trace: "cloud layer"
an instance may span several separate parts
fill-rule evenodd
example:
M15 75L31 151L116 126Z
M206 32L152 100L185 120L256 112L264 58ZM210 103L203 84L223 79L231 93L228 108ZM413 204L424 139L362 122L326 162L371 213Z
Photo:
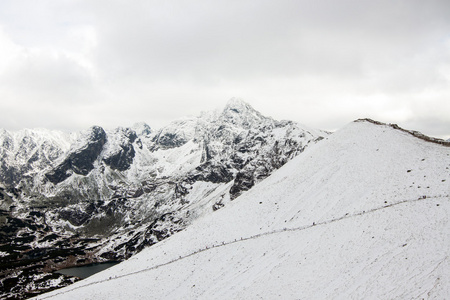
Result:
M450 4L446 1L349 1L255 1L106 1L102 0L20 1L4 0L0 5L0 109L5 114L0 121L0 127L13 130L25 127L47 127L66 130L77 130L96 124L108 127L127 126L139 121L145 121L156 128L178 117L220 107L232 96L241 97L263 113L279 119L291 119L323 129L334 130L357 118L370 117L383 121L391 122L435 136L448 137L450 133Z

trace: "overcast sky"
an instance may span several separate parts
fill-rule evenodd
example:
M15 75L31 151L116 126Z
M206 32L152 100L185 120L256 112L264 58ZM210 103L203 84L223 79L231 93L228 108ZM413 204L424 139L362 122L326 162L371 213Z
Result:
M326 130L335 130L358 118L368 117L439 137L450 138L450 1L446 0L360 0L296 1L276 0L179 1L71 0L1 0L0 8L0 127L9 130L38 127L74 131L98 124L105 127L128 126L143 120L155 129L185 115L197 115L202 111L223 107L232 96L241 98L265 115L280 119L288 119Z

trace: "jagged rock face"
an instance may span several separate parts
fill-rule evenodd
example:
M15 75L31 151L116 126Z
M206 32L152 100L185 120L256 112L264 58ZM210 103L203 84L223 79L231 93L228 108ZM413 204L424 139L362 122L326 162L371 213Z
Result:
M85 135L79 145L69 153L62 163L57 166L50 172L45 175L47 179L51 181L54 184L58 184L71 176L72 172L81 175L87 175L94 167L93 163L101 152L106 141L106 134L102 127L94 126Z
M130 166L132 162L135 155L135 151L133 146L130 142L130 144L122 146L121 148L123 148L113 155L104 158L104 162L113 169L116 170L123 171L127 170Z
M114 146L111 151L104 156L103 161L110 167L115 170L124 171L128 169L131 165L133 161L135 155L135 151L133 146L133 142L136 141L137 137L136 132L128 128L119 128L115 130L113 135L116 139L116 142Z
M199 166L187 176L187 181L191 183L198 181L210 182L215 183L226 183L232 181L234 177L233 172L231 172L232 168L228 165L219 164L215 164L211 161L207 161Z
M139 136L149 136L152 132L151 127L147 124L143 122L139 122L141 123L137 123L132 126L132 130Z
M243 128L248 129L252 128L255 124L262 123L266 123L268 119L255 110L248 104L238 99L232 98L228 103L221 115L220 118L222 122L229 123Z
M72 240L95 238L97 242L85 245L91 249L89 259L121 259L129 257L146 246L151 245L186 227L196 218L219 209L300 153L310 144L316 143L328 133L306 128L294 122L274 120L264 116L242 101L234 99L221 111L204 113L200 116L179 120L153 133L147 124L138 124L130 128L118 128L108 132L99 127L93 127L86 132L58 143L53 139L42 137L33 148L44 149L35 156L26 146L32 147L32 141L21 143L23 150L14 152L12 145L17 138L9 138L5 131L0 136L1 153L20 153L23 161L28 160L19 168L1 158L0 164L14 180L8 180L7 175L0 179L5 185L14 182L21 189L7 207L16 206L11 217L24 219L30 207L43 215L46 223L56 235L72 236Z
M175 148L182 146L195 136L195 131L196 122L195 118L191 118L193 119L187 118L189 119L184 119L175 121L169 126L165 127L161 129L156 133L152 139L152 145L150 149L154 151L161 149L163 150Z
M20 171L16 168L13 166L8 166L3 161L0 165L0 181L7 185L12 185L17 182L17 181L22 175Z
M42 129L34 130L25 129L13 134L2 129L0 132L0 182L6 185L16 185L25 176L33 176L34 173L51 166L64 152L68 150L68 145L72 140L72 136L59 132L46 130Z

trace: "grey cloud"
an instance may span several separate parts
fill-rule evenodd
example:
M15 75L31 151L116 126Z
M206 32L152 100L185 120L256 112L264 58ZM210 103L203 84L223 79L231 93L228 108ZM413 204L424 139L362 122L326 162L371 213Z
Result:
M158 5L154 2L147 2L132 6L123 4L119 6L106 5L95 12L102 38L98 52L99 63L104 67L113 66L112 72L124 72L130 75L146 76L160 79L168 76L187 80L211 76L217 76L242 78L260 76L281 76L310 73L343 73L351 71L359 76L363 63L370 63L371 57L411 54L410 49L421 48L421 44L429 41L430 30L439 32L448 28L448 22L444 23L439 13L443 8L436 2L407 2L361 1L322 1L318 2L304 1L239 1L215 2L197 1L189 5L176 2L172 5ZM427 13L433 15L433 19L427 19Z
M56 97L58 101L83 101L82 94L87 92L92 89L92 84L89 72L72 59L64 55L50 55L47 53L24 53L20 59L3 73L0 77L0 84L6 86L15 93L26 93L34 95L37 98L44 101L53 101Z
M8 66L0 75L0 110L8 113L0 121L0 127L10 129L19 129L24 127L75 128L86 127L78 123L83 119L84 112L79 108L92 106L101 99L101 92L97 90L90 72L75 60L61 53L35 52L23 50L21 54L15 61L11 61Z
M445 99L450 93L450 22L448 17L450 2L434 0L367 1L345 0L304 1L292 0L269 1L265 0L217 1L136 1L130 2L97 0L45 2L31 18L38 31L34 35L22 6L18 2L5 1L16 9L3 9L0 3L1 24L16 43L25 48L38 48L42 51L56 51L58 58L33 58L35 65L22 62L6 73L0 74L0 95L9 95L10 99L21 99L22 103L39 100L43 105L55 104L68 112L69 108L64 101L73 101L72 110L86 113L67 121L74 125L84 123L86 127L96 123L124 125L144 120L154 127L181 116L221 106L231 96L242 97L264 113L278 118L292 119L326 129L335 129L356 118L369 116L389 122L415 120L429 124L424 118L434 118L444 125L449 119L433 111L425 113L415 104L432 101L440 112L446 109ZM85 27L91 28L92 36L88 51L72 32ZM68 54L82 57L88 67ZM17 18L5 18L5 12L12 12Z

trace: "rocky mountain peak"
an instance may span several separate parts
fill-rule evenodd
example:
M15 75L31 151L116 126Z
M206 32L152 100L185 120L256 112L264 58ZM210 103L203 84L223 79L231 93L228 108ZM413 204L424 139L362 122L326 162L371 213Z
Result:
M270 122L275 122L270 118L264 116L247 103L240 99L236 98L231 98L222 111L215 111L203 112L199 117L187 117L177 120L153 133L153 145L150 147L152 151L159 149L170 149L179 147L186 144L190 140L201 141L205 139L210 140L211 137L215 137L223 141L229 141L241 132L241 130L246 130L258 127L261 123Z
M237 111L235 112L240 112L248 110L252 110L254 111L253 107L252 107L246 102L240 98L232 97L227 103L224 109L225 110L229 110L229 109Z
M247 129L251 127L257 126L261 123L267 121L274 122L270 117L266 117L257 111L250 105L242 100L238 98L233 98L229 100L221 114L220 119L226 123L230 123L239 127Z
M147 124L144 122L140 122L135 124L130 128L133 129L135 131L138 136L147 136L151 134L152 132L151 127Z
M99 126L92 126L89 130L85 132L85 139L86 139L88 143L96 143L101 140L105 140L106 136L106 134L103 128Z
M246 114L250 113L251 114L255 113L259 114L251 105L239 98L231 98L227 103L224 108L222 114L234 113L235 114Z

